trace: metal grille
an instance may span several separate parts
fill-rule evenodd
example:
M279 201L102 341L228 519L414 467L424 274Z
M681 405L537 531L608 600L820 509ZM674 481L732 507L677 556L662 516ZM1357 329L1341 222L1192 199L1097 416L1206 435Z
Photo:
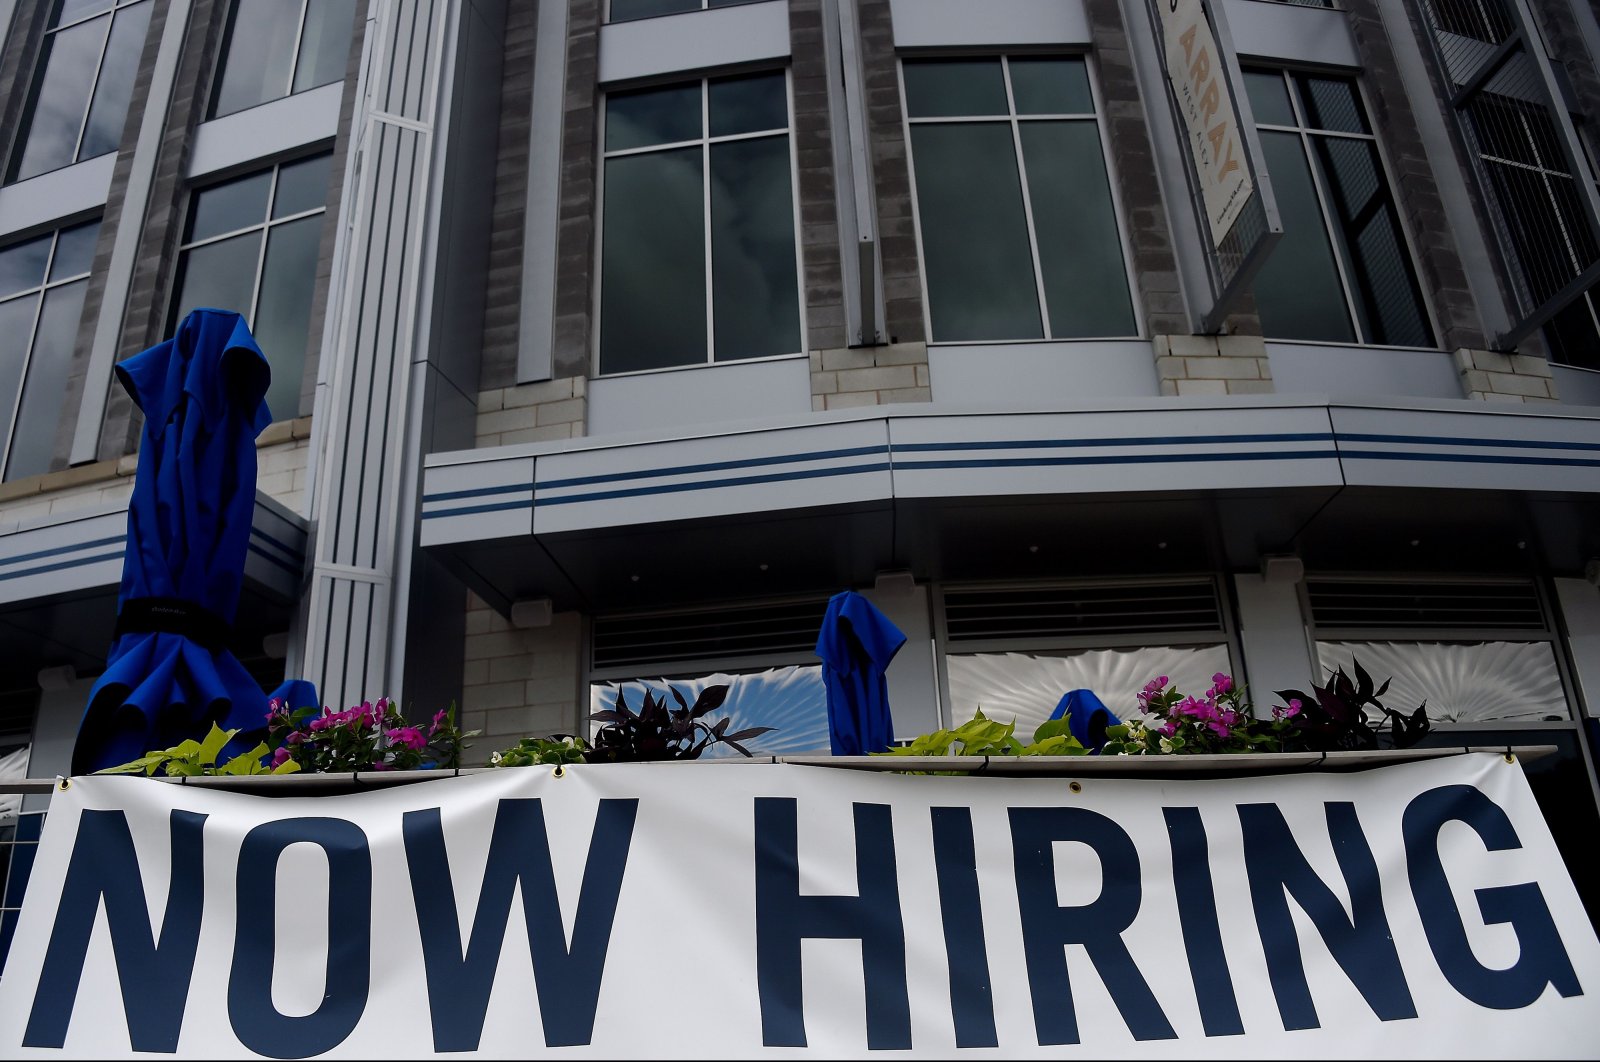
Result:
M1533 47L1516 0L1419 0L1436 60L1451 90L1451 100L1502 255L1520 319L1499 343L1510 348L1578 298L1600 277L1600 247L1594 197L1570 121L1553 103L1553 74L1540 48Z
M1319 632L1338 630L1519 630L1544 632L1546 625L1536 589L1530 582L1520 580L1499 582L1436 582L1414 583L1379 581L1312 580L1306 582L1313 621Z
M1042 589L947 591L944 598L948 637L951 642L1009 638L1072 637L1087 635L1162 633L1222 630L1221 609L1213 582L1188 583L1105 586L1065 586Z
M597 669L635 667L687 660L728 660L814 652L827 601L819 599L757 606L595 618L593 629L593 666Z

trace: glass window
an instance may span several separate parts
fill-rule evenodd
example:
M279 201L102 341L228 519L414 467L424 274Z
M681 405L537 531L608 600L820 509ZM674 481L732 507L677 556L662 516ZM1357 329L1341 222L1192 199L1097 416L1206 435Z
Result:
M211 115L217 117L343 79L348 61L357 0L236 0L230 17L222 64Z
M23 180L113 151L119 146L153 4L152 0L109 0L93 3L65 0L59 4L47 29L28 104L7 177L8 181Z
M1377 150L1376 142L1353 80L1284 72L1246 70L1245 83L1285 232L1255 279L1254 292L1264 334L1273 338L1431 347L1434 343L1399 217Z
M599 353L600 373L618 373L796 353L803 350L786 73L773 72L613 94L606 101L604 147Z
M1382 702L1388 707L1407 714L1426 701L1428 718L1434 723L1565 720L1571 718L1553 648L1549 642L1457 641L1318 640L1318 663L1327 673L1340 666L1353 675L1352 660L1358 660L1375 682L1391 682Z
M608 22L619 22L670 14L743 4L752 0L610 0Z
M932 339L946 342L1134 335L1136 331L1122 248L1086 64L1081 57L906 60L903 69L920 239L925 269Z
M0 409L0 463L8 480L49 471L78 332L99 223L95 221L0 248L0 394L7 397Z
M244 315L273 370L266 403L276 420L298 416L304 363L310 343L311 306L332 156L325 153L193 192L179 261L168 335L192 309L206 307L234 310Z

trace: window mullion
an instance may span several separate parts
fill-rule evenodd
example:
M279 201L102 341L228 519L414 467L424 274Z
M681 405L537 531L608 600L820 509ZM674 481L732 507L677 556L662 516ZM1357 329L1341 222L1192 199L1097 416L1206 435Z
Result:
M264 264L272 228L272 212L275 206L276 188L281 170L281 166L274 166L269 187L266 216L260 228L261 236L251 301L247 322L248 326L254 331L257 310L264 277Z
M1028 237L1043 336L1046 340L1053 338L1048 305L1042 273L1042 268L1026 167L1011 81L1008 57L1003 57L1002 66L1009 113L1008 119L1014 147L1016 163Z
M1360 316L1357 312L1346 263L1344 241L1340 239L1340 232L1335 230L1330 207L1330 195L1322 179L1320 162L1312 143L1312 134L1307 130L1302 130L1300 134L1308 168L1318 201L1319 211L1322 217L1346 304L1347 311L1357 343L1366 342Z
M702 122L701 141L703 176L702 182L703 208L705 309L707 337L707 364L715 362L714 282L712 256L711 186L712 177L709 132L709 83L707 78L700 81L702 109Z

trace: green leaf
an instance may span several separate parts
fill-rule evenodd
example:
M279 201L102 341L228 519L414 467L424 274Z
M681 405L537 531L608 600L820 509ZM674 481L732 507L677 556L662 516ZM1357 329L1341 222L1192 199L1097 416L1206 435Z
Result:
M198 762L206 766L214 764L222 749L233 736L238 733L237 729L224 732L214 722L204 740L199 744Z
M289 759L271 769L269 773L273 775L286 775L299 772L301 768L300 764L293 759Z
M269 753L264 741L250 751L232 758L224 764L216 768L214 774L224 776L247 776L265 773L265 769L261 765L261 759Z

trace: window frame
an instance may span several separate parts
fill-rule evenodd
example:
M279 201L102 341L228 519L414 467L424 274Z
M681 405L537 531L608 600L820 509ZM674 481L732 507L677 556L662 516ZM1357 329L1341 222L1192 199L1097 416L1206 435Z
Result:
M1118 175L1108 140L1096 60L1092 50L1068 49L1035 52L1023 50L968 50L904 53L896 55L896 74L901 103L901 120L908 174L912 220L917 249L919 285L926 342L928 347L1109 341L1149 338L1132 259L1129 226L1119 191ZM1010 124L1026 225L1043 337L1030 339L985 339L939 340L935 338L911 132L912 124L1001 123ZM1052 333L1039 247L1019 126L1022 121L1092 121L1095 125L1106 176L1134 331L1124 335L1053 337ZM1005 115L910 118L904 70L906 61L953 59L987 59L1000 58L1009 114ZM1018 115L1009 64L1012 58L1074 58L1083 60L1094 110L1092 114Z
M220 114L218 108L238 14L240 0L230 0L225 31L219 35L218 49L205 114L207 121L230 116L299 94L294 90L295 79L303 59L302 50L305 29L312 0L299 0L300 7L286 80L283 92L252 105ZM307 92L336 82L331 81L301 90Z
M6 163L4 177L7 185L37 178L90 160L79 157L88 128L116 20L120 14L145 2L152 2L151 16L154 16L154 0L109 0L111 7L81 16L73 21L46 28L41 37L18 126L18 136L14 137ZM53 51L52 36L103 17L106 23L73 146L71 161L26 177L16 176L33 130L38 102ZM0 25L0 44L4 43L7 27ZM141 49L148 38L149 26L147 22L145 40L141 40ZM128 116L124 110L124 124Z
M613 22L611 11L613 0L604 0L604 13L601 25L623 25L633 22L642 22L654 18L667 17L729 7L745 6L754 3L764 2L764 0L739 0L713 5L710 0L697 0L699 7L689 8L682 11L666 12L654 15L645 15Z
M178 313L182 287L179 281L188 252L258 231L262 235L257 250L249 311L244 316L249 327L254 331L264 276L264 268L272 230L277 227L323 214L325 226L328 209L326 192L321 206L276 218L271 216L276 197L281 169L323 154L332 154L332 147L324 144L320 150L305 151L268 160L261 160L250 168L220 176L210 175L202 182L190 183L185 190L183 213L178 230L181 234L187 230L198 194L269 170L271 174L266 199L265 215L262 221L197 240L182 240L173 253L170 289L168 293L164 336L172 336L181 320ZM306 359L300 366L303 384L305 370L311 359L311 347L314 337L308 333ZM296 419L301 415L297 405L295 412L288 415L274 414L274 423Z
M1256 131L1297 134L1318 200L1318 209L1331 250L1355 341L1310 340L1264 336L1268 342L1409 351L1441 351L1443 331L1437 321L1434 307L1422 283L1423 274L1415 240L1399 200L1386 145L1376 132L1365 77L1354 71L1308 69L1291 64L1275 65L1252 63L1242 65L1241 74L1275 74L1283 84L1297 125L1291 127L1255 120ZM1368 141L1374 146L1382 179L1396 217L1417 298L1434 344L1427 346L1380 344L1366 339L1349 275L1350 269L1340 249L1342 245L1331 219L1328 190L1310 142L1312 136ZM1297 74L1345 80L1353 84L1365 123L1374 131L1365 134L1312 128L1307 125L1300 92L1291 79Z
M47 296L51 291L87 280L93 275L92 256L89 270L68 277L51 280L50 274L54 264L62 232L88 223L103 224L102 218L82 218L57 223L49 231L51 246L44 265L41 282L36 286L12 293L0 300L0 305L32 296L37 298L20 373L18 390L11 403L10 417L4 436L0 440L0 482L11 482L8 471L14 437L34 359L39 326ZM11 247L37 239L43 233L36 233L30 236L11 240L3 246Z
M809 349L806 275L800 211L798 152L795 133L793 68L787 62L781 66L766 64L756 67L703 71L686 76L679 74L647 82L606 85L601 91L596 124L597 168L595 183L595 213L590 350L591 379L613 379L705 368L792 360L807 357ZM702 149L702 242L705 286L706 356L705 361L605 373L601 363L604 279L606 160L678 150L697 145ZM712 238L710 149L713 144L781 136L787 138L790 176L790 200L797 283L796 291L800 344L798 351L718 360L716 354L714 266ZM677 87L698 84L701 104L701 134L699 138L609 151L605 148L608 101L614 93ZM780 71L784 74L786 123L781 133L774 129L717 136L710 135L709 86L711 81Z
M1551 594L1544 578L1534 576L1452 575L1380 572L1308 571L1296 588L1313 666L1321 668L1320 645L1325 642L1418 643L1461 644L1498 642L1548 644L1551 650L1568 715L1562 720L1501 718L1497 719L1431 722L1433 731L1479 731L1489 729L1579 729L1584 715L1581 688L1569 661L1567 642L1557 627ZM1391 583L1406 586L1434 583L1454 585L1471 584L1489 585L1514 583L1530 585L1538 599L1543 627L1536 631L1523 628L1363 627L1318 628L1311 604L1309 582ZM1408 711L1414 706L1404 704L1401 708Z

